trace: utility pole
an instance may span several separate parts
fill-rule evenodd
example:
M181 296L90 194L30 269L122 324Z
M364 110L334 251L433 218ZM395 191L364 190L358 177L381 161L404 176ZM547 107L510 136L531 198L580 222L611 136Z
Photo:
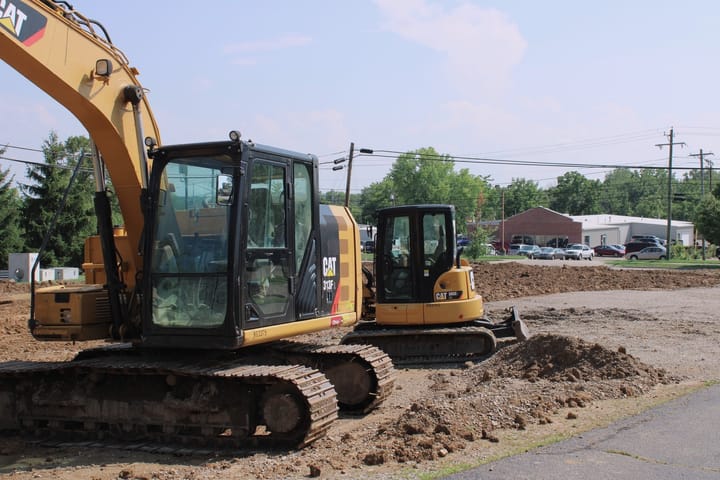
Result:
M667 199L667 218L666 237L667 247L666 251L668 261L671 257L671 231L672 209L672 170L673 146L676 144L684 146L686 142L674 142L674 129L671 127L669 134L665 135L669 138L669 143L660 144L656 144L661 150L663 146L669 146L668 176Z
M504 188L501 192L501 219L502 217L501 224L501 247L504 256L506 254L505 243L505 192Z
M351 180L352 164L354 152L354 142L350 142L350 147L348 161L348 166L346 187L345 198L345 207L349 208L350 198L350 190Z
M704 196L704 165L705 161L704 159L704 155L710 156L715 154L711 152L704 153L702 149L700 149L698 154L690 154L691 157L699 157L700 161L701 190L701 200ZM706 246L704 237L703 235L702 244L702 259L706 261Z
M709 179L708 186L708 190L711 194L712 192L712 169L713 165L712 160L708 160L708 181Z

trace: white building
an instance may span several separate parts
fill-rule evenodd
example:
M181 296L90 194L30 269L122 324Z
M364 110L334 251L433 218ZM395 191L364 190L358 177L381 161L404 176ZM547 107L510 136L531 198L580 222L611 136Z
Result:
M603 244L625 244L631 241L632 235L653 235L665 239L667 232L667 220L641 217L634 217L618 215L599 214L595 215L570 216L575 222L582 222L583 242L592 247ZM694 223L685 221L671 220L670 240L686 246L691 246L695 243L694 232Z

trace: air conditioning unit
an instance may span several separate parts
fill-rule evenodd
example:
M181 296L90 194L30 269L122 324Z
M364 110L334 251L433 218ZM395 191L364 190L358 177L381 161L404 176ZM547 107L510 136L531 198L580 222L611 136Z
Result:
M40 282L44 282L53 281L55 280L55 270L52 268L48 269L40 269Z
M18 281L19 282L30 282L31 278L32 267L38 256L38 253L10 253L8 261L9 279ZM39 265L35 272L35 281L40 281L40 268Z
M58 281L77 280L79 277L79 269L75 267L59 267L54 269L54 280Z

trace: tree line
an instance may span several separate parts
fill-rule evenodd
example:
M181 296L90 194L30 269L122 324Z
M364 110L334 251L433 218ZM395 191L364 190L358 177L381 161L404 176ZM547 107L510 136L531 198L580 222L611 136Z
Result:
M362 189L361 194L351 195L351 210L360 223L374 224L376 211L381 208L397 205L425 203L445 203L455 205L458 231L463 234L466 230L466 222L507 218L534 207L543 206L563 214L575 215L607 214L651 218L667 218L668 186L668 169L647 169L617 168L607 173L602 181L589 179L577 171L571 171L557 177L555 186L543 188L536 181L515 177L507 186L493 185L491 175L480 176L471 174L467 168L456 169L453 158L428 147L399 155L385 178ZM671 178L672 219L694 222L699 233L715 245L720 244L720 181L714 178L712 169L702 172L698 168ZM345 196L329 191L322 198L329 203L341 203Z
M55 227L48 240L45 251L40 260L43 266L79 266L83 263L85 238L96 233L96 222L94 213L93 196L95 188L90 155L90 140L83 136L72 136L61 142L55 132L51 132L41 146L45 164L29 164L26 173L28 182L14 186L14 176L9 176L9 169L0 170L0 220L3 226L3 234L0 240L0 268L7 268L8 255L15 252L38 251L59 207L64 200L62 212L55 220ZM72 188L67 190L70 179L78 166ZM4 154L4 149L0 149L0 154Z
M617 168L606 174L604 180L590 180L575 170L558 177L555 186L543 189L537 182L523 178L515 178L506 186L493 185L491 175L480 176L471 174L467 168L457 169L453 158L428 147L400 154L395 160L388 174L380 181L364 187L360 193L351 195L350 204L352 213L360 223L375 224L375 213L378 209L395 205L434 203L455 205L458 230L464 234L467 221L499 220L538 206L544 206L560 213L572 215L607 214L666 219L668 171L664 169L647 169ZM78 172L41 261L43 266L81 266L83 259L84 239L97 231L93 205L94 179L90 158L90 140L83 136L72 136L63 141L52 131L42 145L45 165L27 165L28 183L16 187L8 169L0 171L0 224L4 230L0 242L0 268L7 268L8 253L38 250L64 195L74 169L80 164ZM720 244L720 183L706 170L702 179L699 170L691 170L679 177L672 177L672 219L694 222L699 233L715 245ZM344 192L321 192L321 202L333 204L344 204ZM113 212L116 225L122 223L117 206Z

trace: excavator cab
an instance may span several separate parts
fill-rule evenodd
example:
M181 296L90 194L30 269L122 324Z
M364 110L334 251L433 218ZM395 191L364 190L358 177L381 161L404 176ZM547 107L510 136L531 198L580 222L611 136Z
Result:
M327 206L320 206L316 194L317 159L313 156L236 140L201 144L168 146L151 149L153 167L146 209L142 317L143 346L160 347L235 349L326 328L333 322L340 325L357 321L355 289L340 289L340 274L350 276L359 269L351 257L342 263L343 269L321 267L341 262L340 242L319 241L320 238L336 238L354 230L351 222L340 222L341 215L326 212ZM334 220L329 226L324 219ZM321 269L323 282L318 281Z
M429 204L394 207L379 210L375 259L375 275L366 270L367 284L363 321L341 339L342 344L369 344L377 346L391 356L395 364L410 364L458 362L486 357L495 350L497 337L514 337L524 340L529 334L516 309L512 308L507 319L500 323L494 323L485 317L482 296L476 293L472 266L460 263L455 240L455 211L453 205L433 205Z
M376 256L377 274L377 294L379 303L429 303L434 301L433 293L435 284L441 275L452 268L455 251L454 233L455 229L454 207L450 205L413 205L383 209L378 212L378 231Z
M410 205L378 210L377 252L375 257L376 289L375 321L382 325L420 325L460 323L483 317L482 297L475 292L472 269L466 266L454 265L457 253L455 239L455 211L452 205L429 205Z

